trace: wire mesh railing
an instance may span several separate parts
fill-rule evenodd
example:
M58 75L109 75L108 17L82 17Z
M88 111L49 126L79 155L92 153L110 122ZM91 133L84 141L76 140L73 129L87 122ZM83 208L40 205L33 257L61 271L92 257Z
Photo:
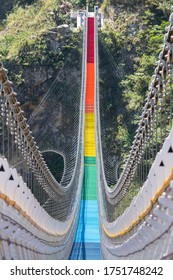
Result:
M165 139L169 134L170 129L172 126L172 58L172 14L169 19L171 23L165 36L163 50L161 51L153 79L150 86L148 96L144 107L139 125L137 129L133 144L124 168L117 183L110 189L107 185L106 189L107 197L111 204L117 204L124 196L127 192L127 200L130 202L143 184L147 178L149 171L157 153L158 153L162 146ZM131 189L133 195L129 195ZM103 135L100 135L102 142ZM104 168L104 173L105 171L105 165Z
M139 124L128 159L117 183L111 189L108 185L105 168L102 142L103 137L101 127L100 115L99 84L98 79L99 75L98 70L98 53L97 56L97 94L96 101L97 129L98 177L100 208L100 224L101 240L103 257L108 259L125 258L162 258L164 254L158 252L158 244L161 236L166 236L167 229L172 227L171 201L164 211L160 203L165 191L167 196L171 200L171 192L169 187L172 179L171 170L171 164L173 164L169 157L172 152L172 135L170 131L172 127L172 70L173 62L172 58L173 28L173 14L170 15L170 23L165 36L163 48L159 56L159 60L153 78ZM147 231L152 230L142 238L141 230ZM168 241L164 248L164 252L168 251ZM160 226L159 234L157 231ZM162 210L157 212L158 208ZM151 250L151 246L153 251L153 256ZM151 234L151 238L147 237ZM98 45L96 47L98 51ZM152 243L157 245L151 245Z

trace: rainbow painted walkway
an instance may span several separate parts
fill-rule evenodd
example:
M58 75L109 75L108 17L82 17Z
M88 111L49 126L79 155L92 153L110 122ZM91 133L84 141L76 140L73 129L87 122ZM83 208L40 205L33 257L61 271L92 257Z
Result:
M100 259L100 242L98 222L98 211L97 192L96 188L97 184L96 180L97 176L96 171L96 157L95 134L94 98L95 96L95 81L94 40L94 18L92 13L88 15L87 21L88 25L87 42L87 60L86 83L86 89L85 112L85 123L84 164L84 175L82 195L81 206L78 226L74 243L71 254L70 259L77 260L96 260Z

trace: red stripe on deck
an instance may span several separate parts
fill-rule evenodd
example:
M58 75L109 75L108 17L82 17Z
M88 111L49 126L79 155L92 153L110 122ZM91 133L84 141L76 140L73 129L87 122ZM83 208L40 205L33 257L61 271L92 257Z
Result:
M87 50L87 63L94 63L94 18L88 18L88 32L87 37L88 35Z

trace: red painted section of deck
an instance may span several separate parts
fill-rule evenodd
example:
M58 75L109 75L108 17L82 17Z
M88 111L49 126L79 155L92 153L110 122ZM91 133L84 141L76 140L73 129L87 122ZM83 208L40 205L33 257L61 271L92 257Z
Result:
M94 63L94 18L88 18L88 35L87 50L87 63Z

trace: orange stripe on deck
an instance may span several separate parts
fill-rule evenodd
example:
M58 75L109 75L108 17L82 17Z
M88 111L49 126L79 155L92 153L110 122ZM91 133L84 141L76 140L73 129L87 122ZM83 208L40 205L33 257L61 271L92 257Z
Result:
M86 85L86 110L88 107L89 111L92 111L92 108L94 108L94 77L95 79L94 71L95 73L94 68L94 63L87 63L87 77L86 82L87 80Z
M85 106L85 112L88 113L93 113L94 111L94 106L93 105L91 106Z

